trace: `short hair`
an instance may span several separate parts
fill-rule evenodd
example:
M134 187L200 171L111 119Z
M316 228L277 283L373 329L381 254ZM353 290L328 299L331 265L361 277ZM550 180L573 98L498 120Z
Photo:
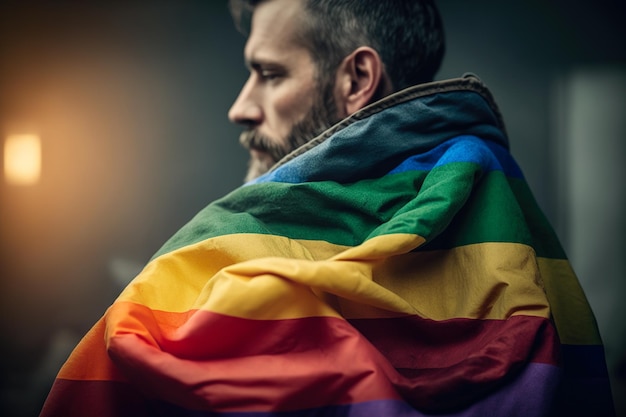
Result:
M299 37L311 54L313 60L316 64L321 78L334 76L335 72L342 60L359 46L369 46L376 50L384 64L395 91L412 85L432 81L440 67L445 53L445 37L442 19L433 0L302 0L306 14L303 32ZM267 0L229 0L231 10L236 26L245 34L249 34L252 15L255 6Z

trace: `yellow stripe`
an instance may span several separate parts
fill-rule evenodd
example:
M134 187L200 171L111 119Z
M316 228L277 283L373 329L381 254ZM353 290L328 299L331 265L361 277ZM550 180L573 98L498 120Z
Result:
M451 250L419 252L389 259L380 265L374 272L378 283L400 295L412 305L417 307L427 317L437 320L453 318L489 319L504 319L514 315L529 315L549 318L549 307L543 290L534 252L529 246L511 243L483 243L459 247ZM361 313L350 311L341 311L348 316Z
M546 291L552 310L556 326L562 343L580 345L596 345L601 344L601 340L596 322L590 306L575 274L567 260L557 259L539 258L538 263L545 282Z
M414 314L438 320L457 318L501 319L520 314L549 317L549 308L542 286L534 252L527 246L509 243L486 243L466 246L446 251L405 253L423 242L420 236L399 234L378 236L357 247L343 247L319 241L297 241L279 236L247 234L216 237L164 255L152 261L121 296L119 300L139 303L155 310L182 312L192 309L201 309L244 318L261 319L280 319L312 316L377 317L393 315Z
M282 318L312 316L337 316L336 312L314 296L309 288L289 288L279 279L268 275L253 282L248 278L233 279L233 274L228 274L227 268L251 260L280 256L305 260L328 258L345 248L321 242L306 241L302 243L283 237L253 234L236 234L212 238L163 255L151 261L124 291L117 300L142 304L154 310L174 312L185 312L193 308L210 309L215 312L243 317L260 318L267 316L260 308L266 308L268 300L261 297L259 291L264 292L264 296L273 295L277 307L281 307L284 313L271 318ZM280 298L286 291L300 297L299 304L292 309L287 308ZM240 299L244 294L251 299Z
M213 277L212 284L207 285L204 299L209 300L201 308L220 313L251 318L286 318L295 313L299 317L312 315L308 312L297 314L301 300L296 297L288 298L291 287L306 288L310 295L326 293L361 304L402 314L421 314L400 296L373 281L371 272L382 260L399 253L403 253L422 242L423 238L406 234L376 236L360 246L350 248L327 260L294 259L283 257L267 257L244 262L225 268ZM283 304L279 308L288 308L290 314L280 314L280 317L275 316L279 311L268 313L265 309L275 307L275 303ZM253 316L248 306L241 308L239 304L250 297L255 298L255 307ZM319 298L315 297L318 302L325 305Z
M345 297L349 297L384 309L412 314L416 313L403 299L371 281L371 268L384 254L385 247L389 251L407 250L404 245L414 246L424 239L409 235L394 235L382 239L376 238L356 248L347 248L322 242L305 241L301 242L278 236L248 234L216 237L178 250L154 259L120 296L117 300L139 303L155 310L182 312L192 309L202 309L234 316L257 319L277 319L313 316L338 316L337 312L321 299L319 293L330 292ZM330 256L338 254L344 255L336 258Z

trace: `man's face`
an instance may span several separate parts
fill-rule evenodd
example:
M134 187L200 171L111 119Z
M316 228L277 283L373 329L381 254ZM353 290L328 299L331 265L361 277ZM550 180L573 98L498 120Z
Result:
M300 2L291 0L270 0L258 5L253 15L251 31L244 50L246 63L250 70L250 76L229 112L229 119L246 127L240 138L241 143L250 151L250 163L246 181L253 179L266 172L280 159L294 149L307 142L327 128L337 119L331 85L321 85L317 81L316 67L308 50L295 41L302 12Z

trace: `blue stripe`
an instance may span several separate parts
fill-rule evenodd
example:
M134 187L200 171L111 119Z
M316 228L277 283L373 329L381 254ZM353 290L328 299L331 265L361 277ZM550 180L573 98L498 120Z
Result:
M604 378L608 379L608 371L606 365L604 349L603 345L562 345L562 359L565 371L566 378Z
M411 171L429 171L436 167L455 162L467 162L479 164L485 172L502 171L508 178L524 179L523 173L507 149L498 143L483 140L475 136L463 135L446 141L428 151L409 157L387 173L393 174ZM329 144L323 143L317 146L321 149L312 149L298 158L259 178L249 184L264 182L298 183L305 180L300 174L306 165L315 163L315 158L308 158L308 153L322 153L323 148Z
M518 178L523 178L523 173L509 152L502 146L490 141L484 141L477 137L464 135L449 140L427 152L408 158L388 173L390 174L401 173L409 171L429 171L436 167L451 163L462 162L475 163L482 167L485 172L496 171L503 171L507 177Z

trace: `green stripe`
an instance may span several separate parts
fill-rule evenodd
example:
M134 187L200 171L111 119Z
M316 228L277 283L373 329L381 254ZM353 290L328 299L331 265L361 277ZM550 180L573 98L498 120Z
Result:
M322 182L296 184L278 183L264 183L242 187L207 207L177 233L155 256L216 236L238 233L253 233L285 236L295 239L322 240L341 245L354 246L374 236L395 233L408 233L420 235L429 241L446 228L445 232L427 244L423 249L440 249L481 242L516 242L532 245L533 239L525 224L528 219L540 229L549 226L538 210L523 180L506 178L501 171L482 172L478 164L463 162L456 162L437 167L430 171L410 171L349 184ZM526 213L521 211L518 203L532 208ZM542 248L546 253L554 253L554 247Z
M568 259L556 234L553 229L549 221L539 206L531 190L525 181L518 179L511 179L511 186L516 194L521 206L525 208L524 214L533 236L533 246L538 256L541 257L557 259Z
M445 232L426 245L423 249L447 249L469 244L488 242L515 242L524 244L534 247L537 256L556 259L567 259L557 237L547 219L538 205L527 183L522 178L506 178L501 171L493 171L488 175L484 177L463 209L459 212Z

